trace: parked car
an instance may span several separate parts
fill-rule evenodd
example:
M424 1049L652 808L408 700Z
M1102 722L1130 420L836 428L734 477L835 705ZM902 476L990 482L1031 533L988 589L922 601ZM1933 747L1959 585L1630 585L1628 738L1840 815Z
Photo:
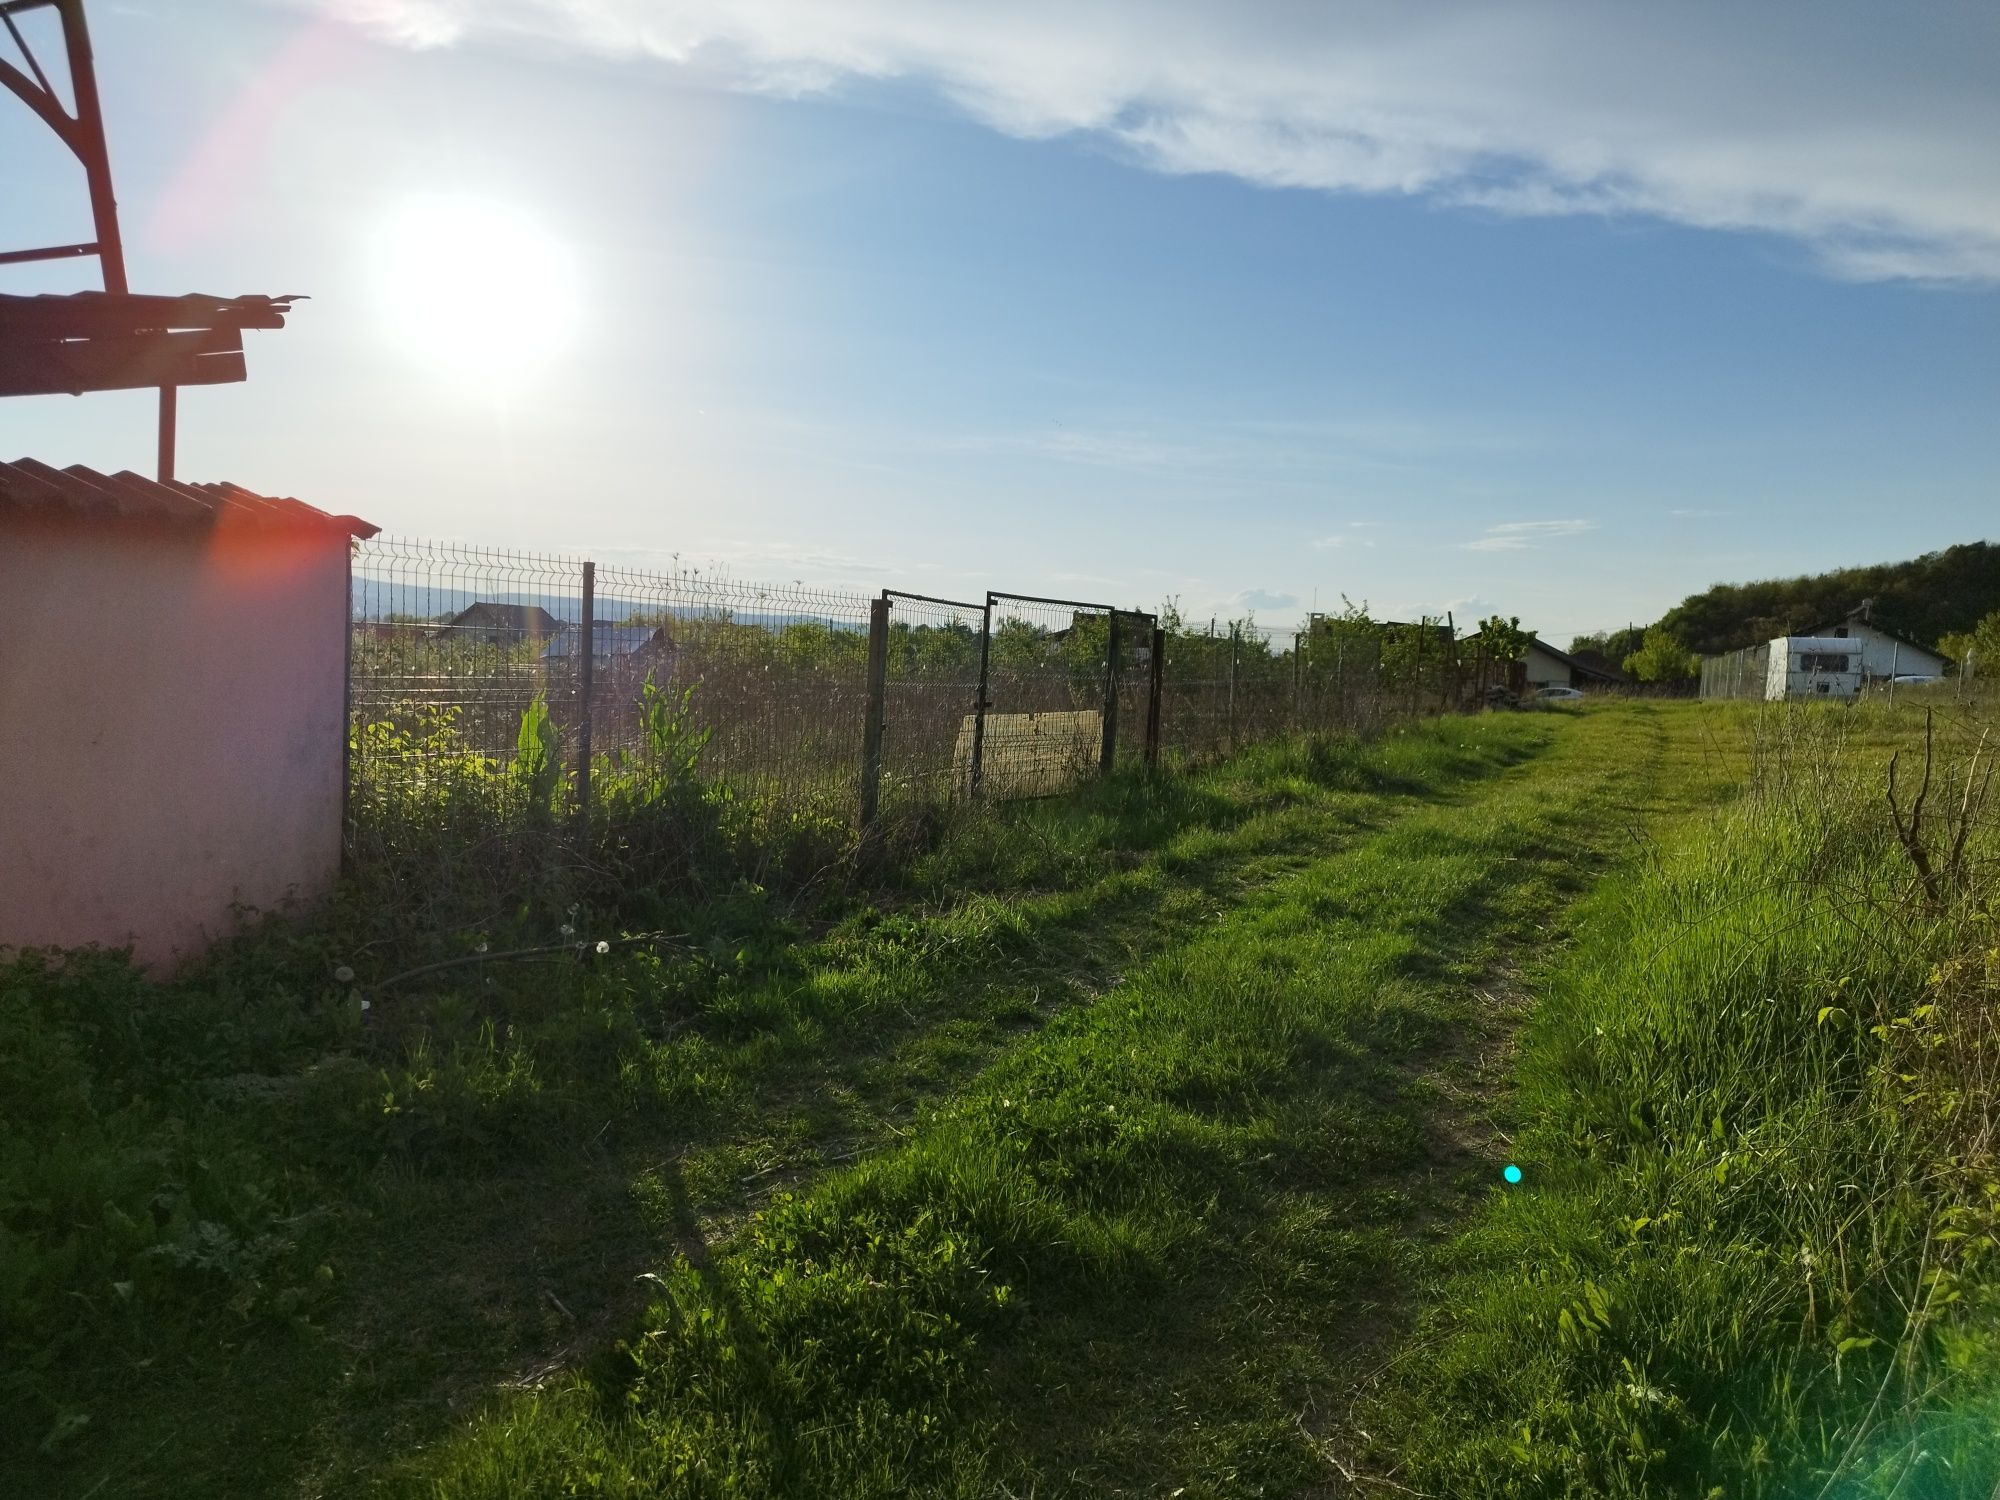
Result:
M1535 700L1544 702L1559 701L1574 701L1581 700L1586 696L1583 692L1572 687L1548 686L1537 690L1534 695Z
M1891 679L1893 686L1933 686L1943 680L1937 674L1899 674Z

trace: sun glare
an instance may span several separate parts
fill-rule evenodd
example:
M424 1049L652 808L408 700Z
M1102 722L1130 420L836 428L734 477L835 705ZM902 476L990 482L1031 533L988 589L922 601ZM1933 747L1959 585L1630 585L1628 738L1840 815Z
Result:
M491 389L517 386L533 378L572 342L579 324L576 273L567 247L530 216L507 204L477 198L437 196L410 200L383 225L374 248L378 296L391 340L407 354L455 383Z

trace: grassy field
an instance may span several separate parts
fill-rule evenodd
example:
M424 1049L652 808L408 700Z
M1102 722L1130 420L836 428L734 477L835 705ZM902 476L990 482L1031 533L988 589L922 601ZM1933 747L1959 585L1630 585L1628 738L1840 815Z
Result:
M1751 792L1721 815L1679 829L1630 881L1606 882L1574 911L1577 945L1538 982L1510 1111L1524 1189L1495 1195L1428 1290L1429 1315L1368 1403L1372 1474L1429 1494L1517 1496L1993 1496L2000 1493L2000 955L1994 809L1983 798L1994 718L1939 696L1933 772L1923 775L1925 699L1852 711L1732 710L1712 717L1757 744ZM1903 842L1886 798L1890 755L1899 756ZM1912 815L1927 780L1926 816Z
M805 904L742 880L681 908L571 913L583 939L670 926L676 941L464 965L383 990L351 925L275 930L175 985L149 985L113 962L0 970L0 1283L8 1323L0 1491L53 1495L1030 1494L1803 1494L1831 1464L1888 1492L1922 1450L1926 1496L1977 1470L1994 1413L1961 1396L1996 1362L1973 1329L1994 1190L1976 1096L1994 984L1990 914L1972 877L1911 907L1877 786L1834 798L1786 789L1874 775L1913 715L1782 715L1643 703L1426 723L1373 744L1270 746L1182 780L1125 780L952 827L869 884Z
M276 927L173 985L150 984L113 960L0 970L0 1289L7 1315L3 1488L55 1494L352 1493L391 1458L446 1435L498 1390L601 1357L642 1320L654 1275L730 1240L747 1213L780 1192L891 1143L990 1062L1276 880L1547 749L1563 726L1551 716L1429 726L1374 745L1264 751L1190 779L1111 781L1082 797L955 824L873 886L803 906L747 880L710 884L693 903L568 916L584 939L668 927L685 941L455 968L387 991L380 913L339 910L317 927ZM462 955L523 945L519 922L448 934Z

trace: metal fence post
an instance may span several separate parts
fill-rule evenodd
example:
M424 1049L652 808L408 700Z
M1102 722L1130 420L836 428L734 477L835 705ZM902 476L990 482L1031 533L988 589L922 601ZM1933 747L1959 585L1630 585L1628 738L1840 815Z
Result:
M1239 669L1239 628L1236 622L1232 622L1230 633L1230 652L1227 703L1227 736L1229 747L1233 752L1236 746L1236 706Z
M353 576L354 553L361 543L350 539L346 549L341 617L343 648L343 697L341 731L342 771L341 819L341 870L351 874L353 866L353 799L355 718L353 702L355 611Z
M1415 656L1410 685L1409 717L1413 719L1417 716L1423 666L1423 654L1424 638L1428 628L1421 614L1416 628L1414 649Z
M1120 635L1118 610L1114 609L1108 614L1108 634L1102 722L1102 741L1100 755L1100 775L1109 775L1115 766L1118 705Z
M994 597L990 590L986 596L982 619L979 677L976 694L969 783L969 796L976 801L982 796L983 762L983 747L988 696L993 604Z
M579 639L581 653L578 664L577 683L580 705L576 794L576 809L579 820L587 824L590 806L592 747L593 687L595 646L595 564L586 560L582 566L582 620Z
M1156 625L1152 631L1149 667L1148 710L1145 739L1145 763L1149 770L1157 770L1161 748L1163 671L1166 648L1166 634L1163 627Z
M886 708L886 678L890 601L884 596L871 602L867 668L865 716L863 730L859 798L859 826L865 833L874 823L878 814Z
M1297 733L1303 726L1301 703L1301 679L1304 635L1300 632L1294 632L1292 687L1292 711L1291 715L1293 732Z
M1335 685L1336 719L1345 727L1350 721L1346 695L1344 663L1344 653L1345 639L1343 636L1336 638L1336 681Z
M1442 673L1441 712L1450 711L1457 706L1459 674L1459 658L1453 611L1447 610L1447 635L1448 647Z

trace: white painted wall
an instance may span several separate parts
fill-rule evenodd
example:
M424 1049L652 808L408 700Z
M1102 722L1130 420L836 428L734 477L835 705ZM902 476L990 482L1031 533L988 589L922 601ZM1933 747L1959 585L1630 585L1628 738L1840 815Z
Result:
M1540 688L1552 686L1568 687L1572 685L1570 665L1555 658L1536 644L1530 647L1522 663L1527 690L1531 692Z
M1818 633L1824 637L1832 637L1845 630L1845 640L1860 643L1863 657L1862 670L1871 677L1918 674L1943 675L1945 660L1940 654L1905 643L1898 643L1882 631L1859 620L1828 626Z
M348 543L341 535L243 526L204 532L81 524L37 525L0 517L0 593L8 626L0 645L0 946L131 944L139 960L157 968L191 955L233 926L233 903L264 908L325 893L338 871L343 790Z

